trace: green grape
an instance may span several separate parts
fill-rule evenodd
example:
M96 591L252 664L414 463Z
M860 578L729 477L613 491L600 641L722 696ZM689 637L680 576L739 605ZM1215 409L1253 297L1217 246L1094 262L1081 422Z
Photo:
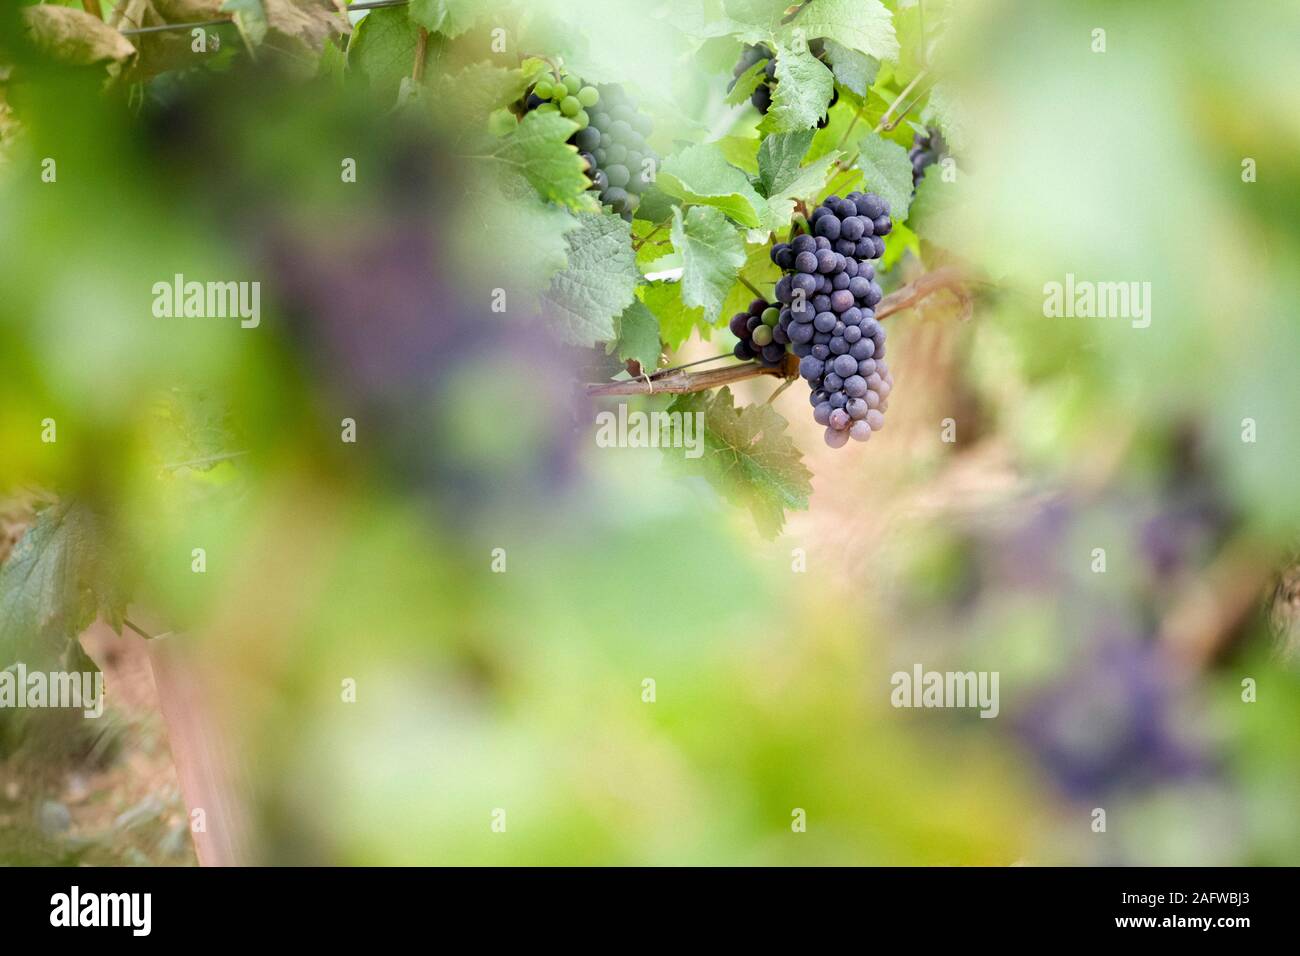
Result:
M582 86L581 80L577 77L572 75L568 75L563 79L563 84L569 94L574 95L578 93Z
M553 89L551 82L545 79L541 79L536 84L534 88L534 93L541 99L548 100L552 97Z
M559 111L559 107L553 102L547 101L538 106L536 111L540 113L551 113Z
M576 94L582 106L588 108L595 106L599 101L599 92L593 86L584 86Z
M580 109L572 118L578 125L579 130L587 127L590 121L588 113L584 109Z
M575 96L570 95L564 97L561 101L559 107L562 114L569 117L574 117L582 108L580 102Z
M762 322L769 327L776 325L779 320L779 311L774 307L769 307L762 312Z

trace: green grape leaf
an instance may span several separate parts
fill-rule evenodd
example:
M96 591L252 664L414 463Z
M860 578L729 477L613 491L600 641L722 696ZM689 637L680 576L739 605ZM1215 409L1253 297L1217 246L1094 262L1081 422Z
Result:
M777 133L813 128L826 113L834 88L834 79L831 71L804 46L798 48L778 45L776 74L771 106L758 127L762 133Z
M870 87L874 84L880 68L880 61L874 57L858 52L829 39L824 42L825 55L831 65L833 74L837 82L860 97L865 98Z
M702 339L708 339L713 329L705 319L703 309L687 307L682 299L682 288L680 282L663 281L646 284L639 291L641 299L658 321L661 338L669 350L676 350L689 338L693 330L699 329Z
M614 318L622 313L634 299L639 275L630 241L630 226L611 212L580 214L577 227L566 236L568 268L554 276L542 302L548 320L566 342L585 347L615 338Z
M415 23L433 32L439 33L449 38L454 38L466 32L473 26L482 5L481 0L411 0L408 9L409 18Z
M784 229L791 221L796 200L803 198L816 198L825 187L839 153L825 154L803 167L800 163L813 139L813 130L802 130L783 134L774 134L765 138L758 154L759 175L758 188L768 199L767 225L774 230Z
M515 132L519 120L506 107L520 98L536 78L538 61L526 61L523 68L507 69L488 62L471 64L452 74L444 74L427 81L438 105L442 128L458 150L470 151L487 150L498 140Z
M568 259L567 233L578 227L578 220L563 208L543 200L523 176L509 169L491 167L467 190L467 202L456 205L458 220L448 224L454 235L464 237L467 243L476 236L476 245L492 244L493 256L489 274L482 277L489 288L506 288L509 302L536 303L548 287L553 276L566 267ZM494 238L503 235L514 237L510 243L495 243Z
M657 369L662 349L658 322L654 314L639 300L635 300L615 322L617 339L610 347L610 351L615 352L620 360L632 360L637 362L645 372Z
M757 137L729 135L718 138L714 143L722 153L727 162L751 175L756 175L758 171L756 156L761 140Z
M746 42L768 42L780 29L781 21L790 5L789 0L722 0L721 4L705 4L705 6L716 6L725 11L725 15L704 16L704 24L715 29L723 29ZM685 0L684 6L701 7L699 0ZM683 22L690 22L691 15L684 10L680 14L685 18Z
M814 136L813 130L802 130L783 134L774 134L765 138L759 148L757 158L759 176L757 185L760 192L768 197L782 190L797 177L802 160Z
M939 82L929 92L927 104L921 115L922 122L926 127L937 128L941 133L949 152L959 155L964 152L965 140L965 131L961 121L960 110L952 89L945 83Z
M875 133L870 133L858 142L859 154L854 166L862 172L864 189L878 194L890 203L892 218L899 223L906 220L912 195L912 164L902 146Z
M682 299L687 306L704 308L706 321L715 322L727 292L735 280L736 271L745 263L744 239L719 209L705 206L694 206L683 216L681 209L675 209L671 234L674 246L683 256Z
M811 492L811 473L803 463L802 456L787 432L788 423L771 405L763 404L736 408L730 387L723 387L713 394L695 393L679 396L669 407L669 413L702 414L704 426L704 454L698 459L685 458L676 449L669 459L683 473L702 474L721 495L748 507L761 535L772 539L783 529L786 509L806 510Z
M738 105L748 100L751 95L764 80L766 66L769 61L768 58L764 58L751 66L737 78L725 101L729 105Z
M365 78L371 89L386 96L396 97L403 81L411 77L418 41L418 30L401 8L383 8L370 11L355 27L348 45L347 64L349 71ZM437 44L430 42L426 48L426 71L437 56Z
M488 154L525 177L543 198L577 210L594 211L597 202L588 190L590 184L584 171L585 165L574 146L566 142L577 128L577 124L557 113L544 113L533 111L525 115L515 130L495 142Z
M30 664L60 658L90 624L101 615L120 633L127 601L110 570L110 556L105 549L98 521L88 508L75 504L59 504L44 509L17 545L0 571L0 662L23 660Z
M250 45L256 46L262 43L266 36L269 28L266 10L261 0L225 0L219 7L220 12L231 14L240 33Z
M782 30L783 38L787 44L800 34L807 40L823 38L880 60L896 60L899 53L899 45L890 11L878 0L810 0Z
M745 263L737 274L737 280L729 292L722 305L722 317L729 317L739 312L746 312L755 293L739 278L743 277L751 285L761 290L769 290L763 294L771 302L774 298L771 292L782 271L770 260L770 247L766 242L748 246Z
M685 202L718 208L739 223L752 228L758 227L762 220L763 198L754 189L745 173L727 162L721 149L712 143L690 147L664 160L658 174L657 185L664 192Z

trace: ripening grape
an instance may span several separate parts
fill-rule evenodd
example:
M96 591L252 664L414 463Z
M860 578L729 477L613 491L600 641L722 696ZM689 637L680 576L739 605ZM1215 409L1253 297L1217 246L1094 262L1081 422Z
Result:
M653 182L658 164L658 156L646 141L654 129L650 118L638 112L621 87L614 85L588 86L573 74L560 77L543 76L524 99L524 109L559 113L575 122L579 128L570 140L585 160L591 191L598 193L601 203L630 221L642 195Z
M946 153L946 145L939 130L930 129L925 135L919 132L915 134L913 144L907 155L912 164L914 189L923 177L925 169L939 160Z
M787 243L777 243L771 250L771 260L784 271L774 291L780 307L774 342L788 341L792 352L800 358L799 375L809 382L814 421L826 428L825 441L832 447L842 447L850 438L863 442L883 426L893 379L885 360L885 333L873 310L883 296L871 261L884 254L884 236L893 229L887 201L877 195L852 192L844 198L830 196L808 217L812 232L796 235Z
M743 359L756 359L767 365L777 365L784 359L786 339L779 323L779 311L762 298L756 298L751 303L747 311L733 315L729 324L730 331L739 339L734 349L735 357ZM772 321L767 322L768 316L773 316Z

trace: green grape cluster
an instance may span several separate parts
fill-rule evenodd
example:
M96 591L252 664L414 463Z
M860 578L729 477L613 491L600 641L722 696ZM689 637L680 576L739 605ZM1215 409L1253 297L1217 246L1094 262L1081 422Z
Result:
M588 111L600 102L600 94L596 87L583 84L579 77L569 74L561 77L545 76L538 80L527 99L526 109L544 112L558 112L576 122L580 129L584 129L591 123Z
M573 74L542 76L525 100L524 110L557 111L576 122L579 127L569 142L576 147L586 163L590 189L598 195L600 202L630 222L642 195L654 181L660 159L647 142L654 125L647 115L638 111L634 102L618 84L608 84L597 87L585 84Z

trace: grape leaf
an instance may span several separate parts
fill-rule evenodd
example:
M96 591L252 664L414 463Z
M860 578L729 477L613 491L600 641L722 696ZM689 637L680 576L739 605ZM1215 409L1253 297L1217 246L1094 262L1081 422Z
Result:
M754 296L753 291L743 282L739 281L742 276L754 287L771 290L781 273L780 269L772 263L770 256L770 247L766 242L747 246L746 261L737 274L737 280L729 292L723 304L722 315L728 317L736 313L746 311ZM768 293L767 298L771 301L773 297Z
M738 77L724 101L729 105L738 105L749 99L751 95L764 80L766 67L770 59L764 58L754 64Z
M365 78L372 89L385 95L396 96L403 80L411 76L418 42L417 29L401 8L381 8L369 12L354 28L347 50L347 69ZM431 41L426 48L426 70L437 55L436 44Z
M804 46L798 48L778 45L776 74L771 106L758 127L762 133L776 133L813 128L825 114L835 85L831 71Z
M965 141L965 132L961 122L960 111L953 91L946 83L937 83L930 91L927 104L921 116L922 121L927 127L936 128L940 131L949 151L959 155L964 151Z
M585 173L585 164L574 146L566 142L577 128L577 124L559 114L534 111L525 115L515 130L498 140L489 154L524 176L543 198L577 210L594 211L597 202L587 190L590 184Z
M652 371L657 368L662 349L658 322L654 314L639 300L635 300L616 321L617 341L612 344L609 350L617 353L619 359L636 361L644 371Z
M17 660L49 660L64 654L67 648L100 614L120 633L127 603L109 568L109 559L101 539L98 522L86 507L74 504L59 504L44 509L17 545L0 571L0 659L7 663Z
M706 321L715 322L727 292L732 286L736 272L745 262L744 240L719 209L705 206L694 206L683 216L680 209L675 209L671 233L673 245L683 256L682 299L688 307L704 307Z
M880 66L879 60L828 39L824 44L825 53L837 82L860 97L865 98L868 90L875 82Z
M543 306L551 313L546 317L566 342L586 346L612 339L615 335L613 320L633 301L639 276L630 240L630 226L611 212L580 214L577 228L567 235L568 267L554 276L543 298Z
M810 0L783 29L783 38L787 44L801 33L806 41L822 37L879 60L895 60L899 53L899 46L890 11L878 0Z
M769 197L783 189L797 176L800 164L814 136L813 130L802 130L784 134L775 134L765 138L759 148L757 158L759 177L757 185L760 192Z
M802 130L789 133L772 135L765 138L758 154L759 175L758 188L768 199L768 215L765 223L775 231L789 226L793 213L795 201L802 198L815 198L824 188L838 153L830 153L817 158L806 166L799 165L813 138L813 130Z
M661 190L683 201L718 208L740 224L753 228L761 224L763 199L754 189L745 173L727 162L721 150L715 144L704 144L690 147L664 160L656 183Z
M445 74L432 80L430 85L445 119L443 125L457 146L468 149L485 149L495 139L485 118L492 119L494 112L520 98L534 78L532 72L521 69L508 69L486 62L468 65L454 74ZM513 132L518 122L512 113L505 111L507 121L503 135Z
M707 339L713 329L704 318L704 309L687 307L682 300L681 282L662 281L643 285L639 291L642 301L658 321L661 338L669 350L676 350L690 337L692 330L699 328L702 338Z
M56 5L42 5L22 9L24 25L34 47L43 54L61 63L76 66L102 66L114 78L122 74L136 58L137 51L124 36L98 18L84 11Z
M478 14L478 9L481 5L481 0L411 0L408 9L409 18L417 24L449 38L454 38L466 32L473 26Z
M864 189L877 193L890 203L892 218L899 223L906 220L912 195L912 164L902 146L875 133L870 133L859 141L859 154L854 166L864 174Z
M256 46L262 43L267 34L269 27L266 11L261 0L225 0L218 9L222 12L231 14L240 33L250 45Z
M750 43L768 41L780 28L780 24L789 6L789 0L723 0L721 6L725 11L725 17L708 17L705 22L715 24L715 29L725 24L726 31ZM699 0L686 0L687 5L699 5ZM691 17L683 12L686 23Z
M544 201L522 175L505 168L491 167L467 189L467 202L457 205L459 220L449 225L453 234L481 247L492 246L493 254L489 264L485 264L491 286L506 288L509 302L535 302L546 291L553 276L566 267L568 256L567 233L577 227L579 221L561 207ZM511 235L511 243L495 243L495 237Z
M752 175L757 174L758 170L756 158L757 149L761 142L759 138L747 136L728 135L719 138L713 143L719 148L727 162Z
M714 394L696 393L679 396L669 407L669 411L703 415L705 451L702 457L695 459L684 457L676 449L669 459L680 472L702 475L725 497L748 506L761 535L773 539L784 527L786 509L806 510L811 492L811 474L803 463L800 452L786 431L788 423L771 405L763 404L736 408L730 387L723 387Z

